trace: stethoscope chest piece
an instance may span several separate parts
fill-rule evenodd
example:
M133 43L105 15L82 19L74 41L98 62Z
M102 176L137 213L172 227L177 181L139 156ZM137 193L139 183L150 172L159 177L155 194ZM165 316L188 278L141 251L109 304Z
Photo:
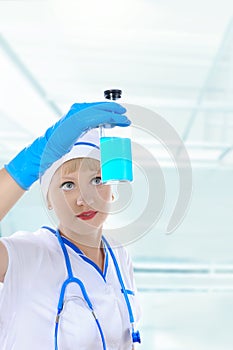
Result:
M133 343L137 343L135 342L141 343L141 339L139 331L137 330L138 331L133 331L132 333L132 337Z

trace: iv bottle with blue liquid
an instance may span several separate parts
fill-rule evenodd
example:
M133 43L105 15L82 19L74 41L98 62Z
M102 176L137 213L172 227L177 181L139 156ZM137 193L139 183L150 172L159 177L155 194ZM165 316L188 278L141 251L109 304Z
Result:
M102 183L107 184L114 184L126 182L129 182L133 180L132 157L131 143L130 134L130 127L121 127L117 126L112 128L111 125L101 125L100 128L100 142L101 164L101 173ZM113 100L117 100L121 98L122 91L117 89L113 89L104 91L104 95L106 99Z

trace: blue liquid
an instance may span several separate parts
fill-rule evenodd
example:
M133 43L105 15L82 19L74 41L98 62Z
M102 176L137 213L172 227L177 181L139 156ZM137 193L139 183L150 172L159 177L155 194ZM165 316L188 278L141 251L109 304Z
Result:
M133 181L132 165L132 161L131 142L129 138L111 137L101 137L100 140L101 162L101 175L103 183L107 182L128 181Z

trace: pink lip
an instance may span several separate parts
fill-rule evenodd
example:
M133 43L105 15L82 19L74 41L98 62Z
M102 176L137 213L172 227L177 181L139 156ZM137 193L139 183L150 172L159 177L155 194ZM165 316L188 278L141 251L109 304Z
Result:
M89 220L93 218L97 213L96 211L89 211L85 212L80 213L82 214L77 215L77 217L83 220Z

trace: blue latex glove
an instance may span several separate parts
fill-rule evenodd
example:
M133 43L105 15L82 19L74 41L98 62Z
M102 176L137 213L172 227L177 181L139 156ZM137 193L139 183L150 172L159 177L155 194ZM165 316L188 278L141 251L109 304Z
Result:
M12 160L5 167L8 172L21 188L28 190L33 183L58 159L68 152L76 141L78 137L90 129L103 124L108 124L122 126L129 126L131 121L124 115L126 109L114 102L98 102L92 103L73 104L68 113L46 131L44 135L36 139L32 144L25 148Z

